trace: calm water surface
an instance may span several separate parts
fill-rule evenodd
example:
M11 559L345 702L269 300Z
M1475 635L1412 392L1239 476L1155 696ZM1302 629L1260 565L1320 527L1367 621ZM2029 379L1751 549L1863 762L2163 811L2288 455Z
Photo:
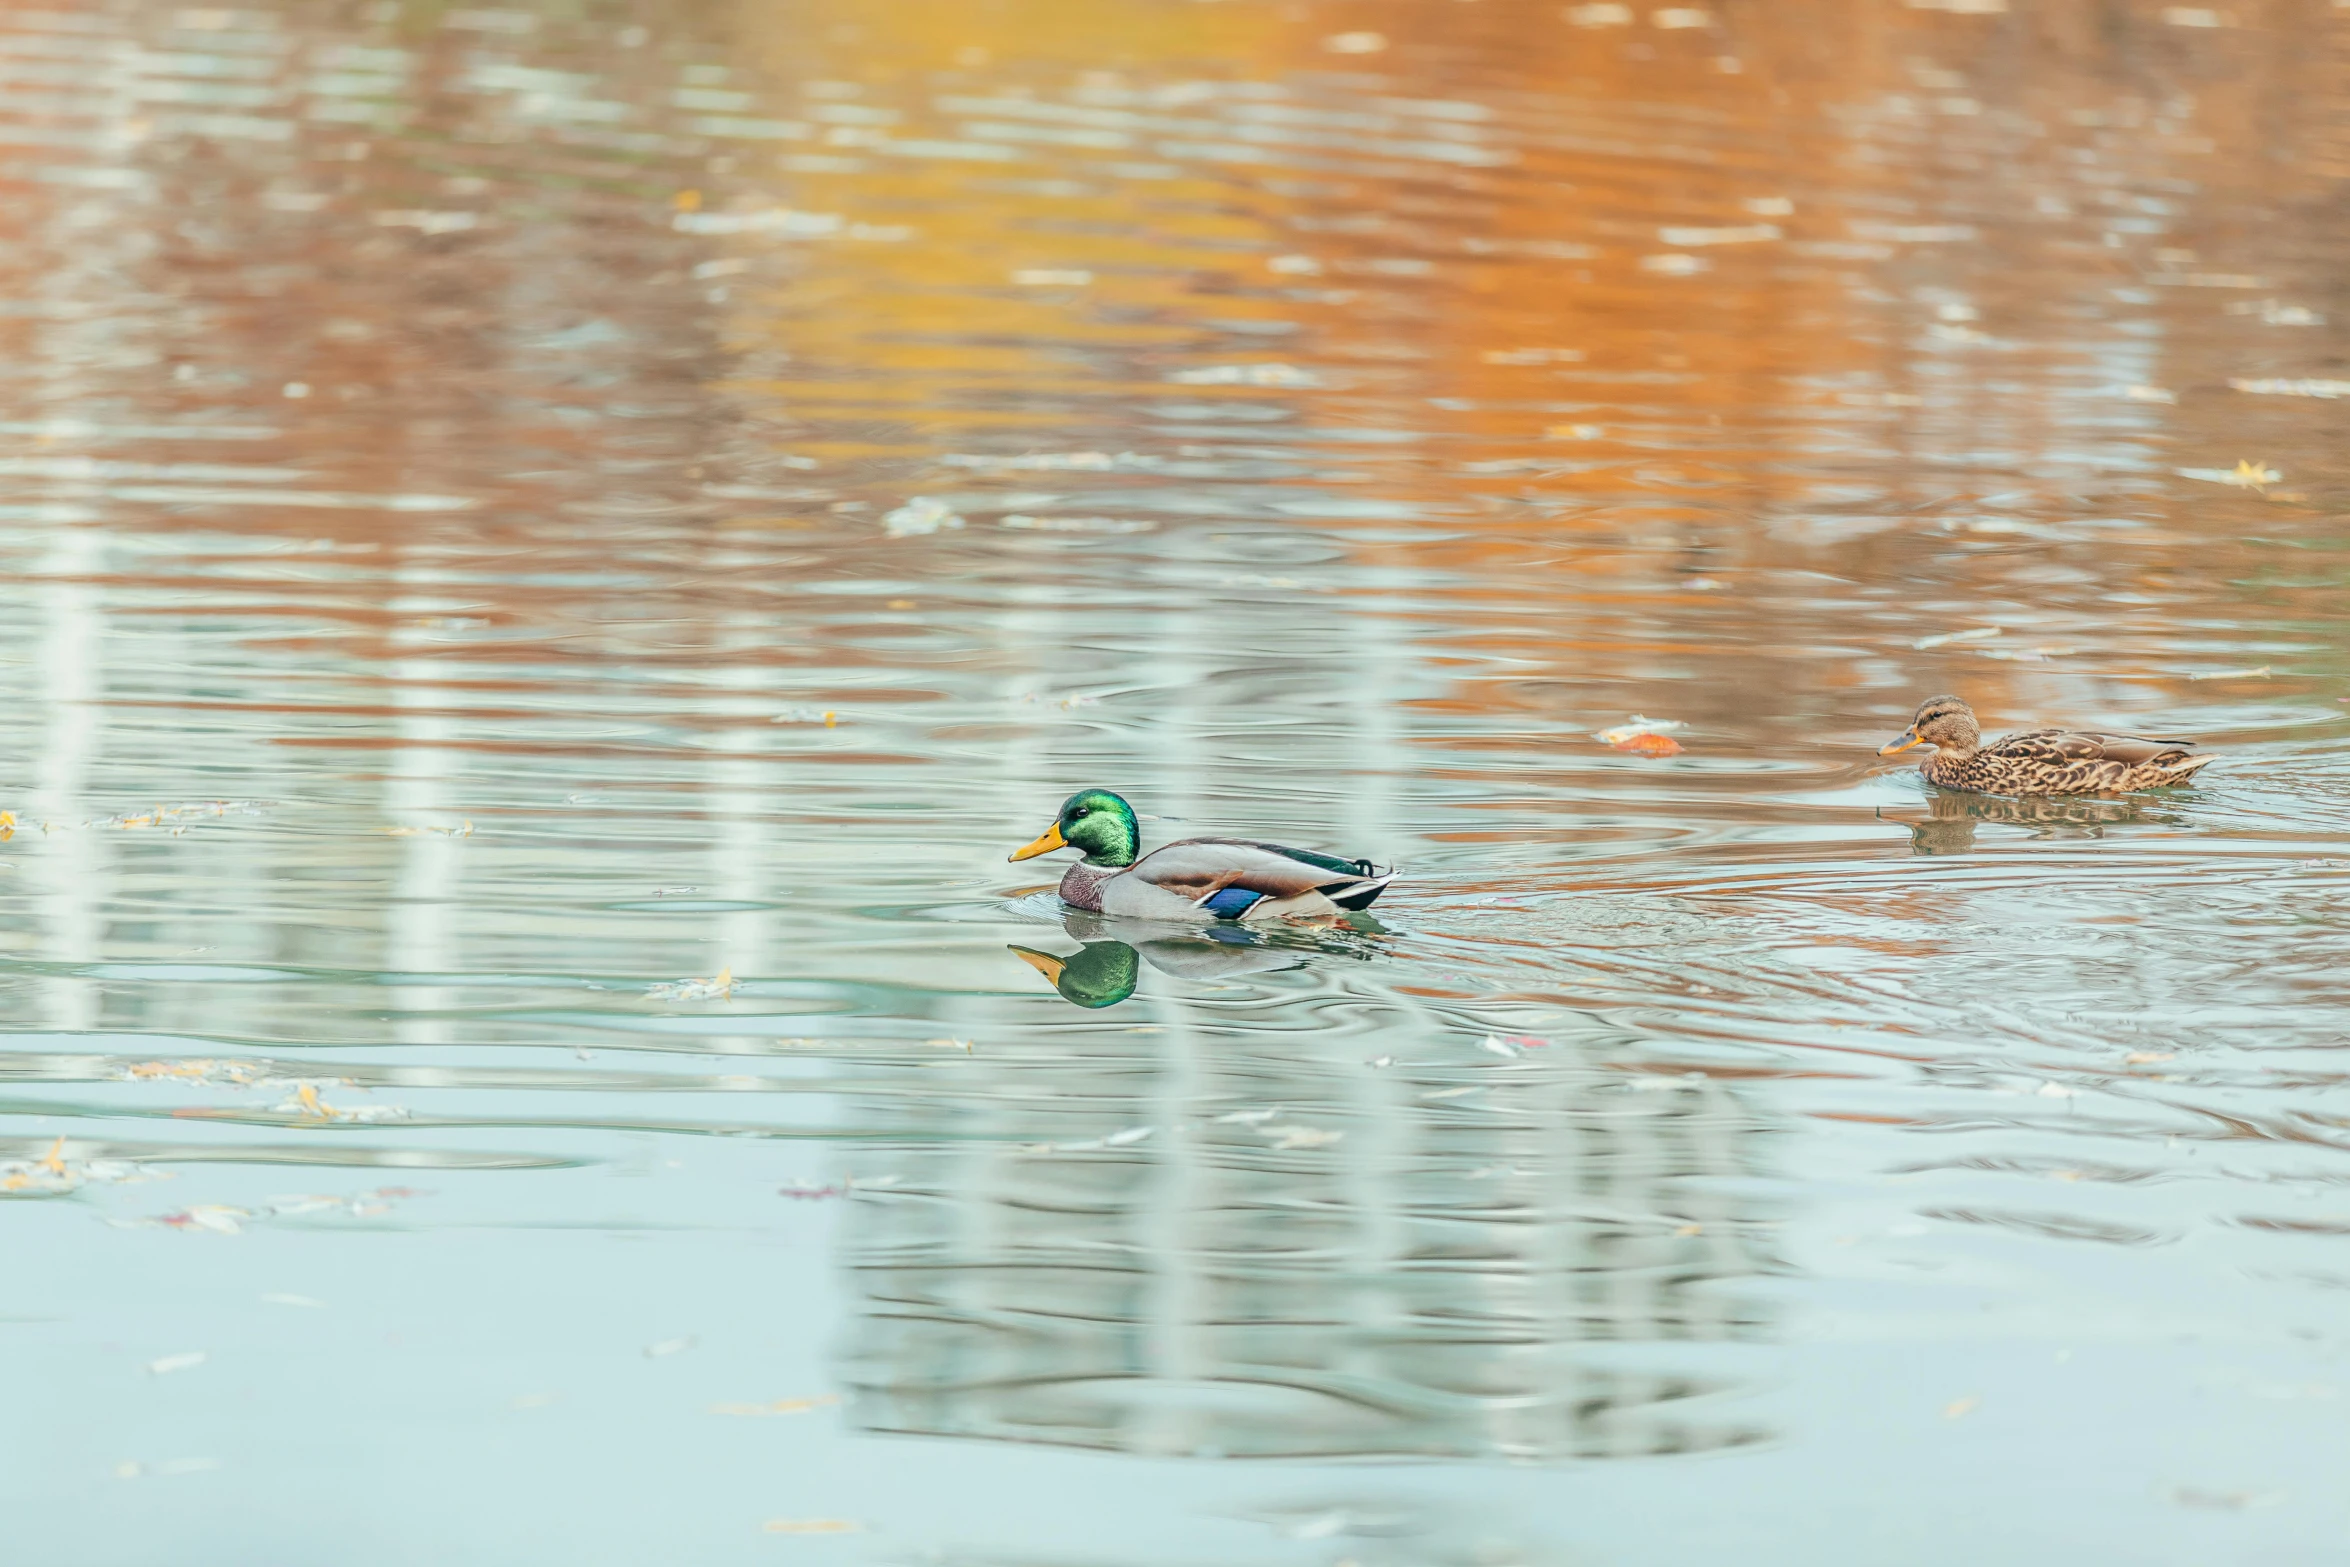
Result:
M0 15L0 808L0 1161L9 1557L68 1563L1255 1563L2340 1562L2350 1550L2350 655L2349 12L2310 0L1606 4L1050 0L444 9L425 0L202 9L114 0ZM1235 830L1402 863L1406 876L1360 928L1205 935L1064 919L1017 847L1090 783L1126 791L1155 839ZM2059 806L1939 796L1873 749L1939 690L1968 695L1994 730L2060 721L2197 737L2226 754L2193 791ZM1638 716L1677 724L1678 756L1622 754L1595 737Z

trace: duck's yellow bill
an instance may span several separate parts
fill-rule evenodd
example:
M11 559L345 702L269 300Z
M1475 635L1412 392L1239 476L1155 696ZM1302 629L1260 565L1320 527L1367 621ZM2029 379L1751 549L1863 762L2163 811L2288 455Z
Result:
M1008 856L1011 862L1021 861L1068 846L1056 822L1035 840Z
M1053 955L1013 945L1010 950L1036 970L1057 987L1066 964L1065 960Z
M1927 743L1913 731L1881 747L1877 753L1881 756L1891 756Z

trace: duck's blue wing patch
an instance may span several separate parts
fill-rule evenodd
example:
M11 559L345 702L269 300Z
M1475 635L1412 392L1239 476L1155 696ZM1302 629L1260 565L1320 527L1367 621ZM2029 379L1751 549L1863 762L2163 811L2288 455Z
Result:
M1236 919L1244 917L1266 894L1237 886L1231 886L1222 889L1203 900L1200 906L1219 918Z

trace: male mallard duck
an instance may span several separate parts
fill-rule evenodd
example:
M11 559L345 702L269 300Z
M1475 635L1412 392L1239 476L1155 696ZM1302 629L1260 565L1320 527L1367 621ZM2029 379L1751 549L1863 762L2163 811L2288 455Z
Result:
M1119 916L1163 920L1259 919L1333 914L1367 908L1389 884L1394 873L1369 863L1252 841L1211 838L1185 840L1162 847L1138 859L1139 829L1127 801L1107 790L1087 789L1068 797L1051 828L1008 858L1016 862L1069 846L1085 850L1085 860L1069 868L1058 888L1063 901L1078 909Z
M1925 743L1937 748L1920 769L1930 782L1952 789L2007 796L2110 794L2188 783L2196 771L2217 757L2192 754L2194 742L2049 729L2009 735L1984 745L1974 712L1959 697L1930 697L1918 709L1906 734L1880 748L1880 755L1894 755Z

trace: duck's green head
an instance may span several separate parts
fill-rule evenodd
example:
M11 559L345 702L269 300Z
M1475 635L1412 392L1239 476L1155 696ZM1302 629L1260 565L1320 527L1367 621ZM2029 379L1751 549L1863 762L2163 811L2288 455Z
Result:
M1139 849L1139 831L1134 814L1125 800L1108 790L1090 789L1073 794L1065 801L1054 824L1032 842L1008 856L1011 861L1019 861L1069 846L1083 850L1088 864L1117 867L1133 865Z
M1084 1008L1097 1009L1115 1005L1131 997L1138 983L1140 963L1136 949L1123 941L1105 940L1086 944L1078 954L1062 957L1014 945L1010 950L1047 977L1062 997Z

